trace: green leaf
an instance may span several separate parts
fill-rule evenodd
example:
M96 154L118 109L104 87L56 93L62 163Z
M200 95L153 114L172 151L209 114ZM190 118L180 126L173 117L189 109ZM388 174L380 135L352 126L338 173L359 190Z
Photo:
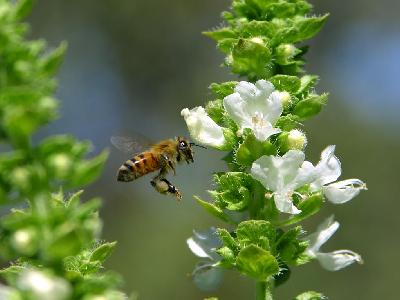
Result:
M224 245L235 252L239 249L239 247L235 240L231 235L226 229L218 228L217 231L217 233L219 236Z
M21 19L28 15L32 9L34 2L33 0L19 0L15 8L15 15L17 19Z
M269 80L274 86L276 90L283 91L287 91L287 92L295 94L299 89L301 85L301 82L299 78L295 76L283 75L276 75L272 77Z
M293 43L303 41L311 38L319 32L327 20L329 14L326 14L320 17L312 17L308 18L300 17L296 17L294 20L293 27L296 29L293 35L289 36L289 40Z
M272 38L276 33L278 29L276 25L276 24L273 23L268 21L259 21L253 20L249 22L245 22L239 26L238 31L239 31L241 36L244 37L264 36L265 37Z
M318 76L314 75L306 75L302 77L301 78L301 84L299 89L296 95L301 99L307 96L314 87L316 84L318 80Z
M271 61L272 57L271 50L265 41L258 38L254 38L250 39L240 39L233 47L231 60L229 57L226 61L227 65L231 67L232 72L236 73L240 75L244 75L248 76L252 80L271 77L270 76L271 71L269 65Z
M49 54L46 57L42 58L41 62L42 74L46 76L53 76L59 69L63 61L64 55L66 51L67 47L67 43L66 42L62 42L59 47L54 50Z
M223 105L223 101L220 99L216 99L218 100L209 101L206 106L205 109L207 113L211 118L211 119L219 125L222 126L223 124L223 120L225 111Z
M300 119L301 120L306 120L319 113L324 105L325 105L327 101L328 95L326 92L325 94L319 95L310 95L305 99L298 102L294 108L293 113L293 114L297 115Z
M262 142L256 139L254 135L248 134L244 142L241 144L236 152L236 161L240 164L244 166L251 166L253 162L259 158L264 155L276 155L276 149L273 144L268 141Z
M228 81L230 82L225 82L217 84L218 83L212 83L209 88L211 89L214 94L218 97L223 98L233 93L236 86L238 82L236 81Z
M323 202L323 195L319 193L317 193L300 202L297 206L299 210L301 210L300 214L294 215L288 219L280 223L280 226L286 226L294 224L299 222L315 214L321 209Z
M241 248L243 248L252 244L256 245L266 250L271 250L271 245L275 242L276 233L274 228L268 221L260 220L250 220L248 221L244 221L239 224L236 232L237 238Z
M283 261L288 264L298 265L303 264L307 262L311 259L305 254L305 250L306 250L308 246L308 242L301 239L300 237L302 234L302 226L298 226L290 229L281 235L278 239L276 246L277 251L279 254L279 258Z
M243 273L260 281L265 281L271 276L277 274L279 271L279 266L277 261L273 255L269 252L255 245L249 245L241 250L238 255L236 261L237 268Z
M110 243L105 243L97 247L93 252L90 257L90 261L99 261L103 263L113 251L117 243L118 242L108 242Z
M301 126L300 119L298 116L290 114L284 116L282 116L279 118L275 126L283 130L284 131L289 131L298 127L299 127L300 124Z
M209 202L203 200L196 196L194 196L195 200L207 211L211 214L222 220L226 222L230 222L229 218L228 217L223 211L223 210Z
M299 295L292 300L322 300L327 299L323 294L313 291L308 291Z
M236 37L236 33L229 27L222 27L224 28L220 28L216 29L217 30L203 32L204 35L216 41L217 41L228 38L234 38Z
M101 154L92 159L87 161L83 161L75 167L73 176L71 179L71 184L74 186L80 186L88 184L96 179L100 174L103 168L105 162L108 156L108 151L104 150Z

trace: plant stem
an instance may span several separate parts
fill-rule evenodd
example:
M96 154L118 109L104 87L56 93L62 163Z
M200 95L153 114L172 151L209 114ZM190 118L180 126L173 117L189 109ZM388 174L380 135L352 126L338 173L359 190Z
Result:
M272 291L272 282L270 281L262 281L256 283L256 300L273 300Z

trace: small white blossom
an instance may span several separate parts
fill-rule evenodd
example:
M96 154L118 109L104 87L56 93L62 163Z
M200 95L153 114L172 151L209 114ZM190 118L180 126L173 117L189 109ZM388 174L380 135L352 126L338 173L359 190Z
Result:
M296 189L315 180L316 173L315 168L310 162L304 161L305 157L304 152L297 150L291 150L282 156L264 156L256 160L253 164L251 170L251 176L263 184L265 188L273 192L275 204L278 210L285 213L296 214L300 213L301 211L295 207L292 201L292 195Z
M184 118L186 122L191 138L200 144L217 148L223 147L226 143L222 127L215 123L207 113L203 107L199 106L194 108L190 110L186 108L181 111L181 114Z
M214 227L211 227L208 231L202 232L193 231L193 236L187 239L187 244L190 249L196 256L204 258L208 258L208 260L200 262L195 268L192 274L194 283L201 289L207 291L215 289L218 285L221 280L222 273L220 268L216 268L217 263L220 261L220 256L214 251L218 248L222 246L222 244L218 236Z
M71 292L71 288L68 282L61 278L49 275L43 272L36 270L25 270L21 275L18 281L18 286L21 290L28 291L34 295L37 299L46 300L60 300L69 299Z
M366 189L366 186L364 182L358 179L351 179L335 182L341 174L341 165L339 159L334 154L335 146L331 145L324 149L321 154L320 162L315 166L319 177L310 185L312 190L315 191L321 189L328 200L333 203L340 204L347 202L357 196L361 190Z
M226 111L239 127L241 132L246 128L250 128L258 140L264 141L270 136L281 132L281 130L273 127L283 111L282 105L282 101L283 94L274 90L273 84L265 80L258 80L255 84L244 81L239 82L235 88L234 93L224 98L224 106Z
M306 251L308 255L312 257L317 259L320 263L322 267L330 271L336 271L341 269L355 262L362 263L362 259L360 255L352 251L348 250L338 250L328 253L324 253L319 251L320 247L328 241L329 239L336 231L339 227L339 223L337 221L333 221L333 216L331 216L320 225L318 227L316 232L310 235L305 239L309 241L309 246Z

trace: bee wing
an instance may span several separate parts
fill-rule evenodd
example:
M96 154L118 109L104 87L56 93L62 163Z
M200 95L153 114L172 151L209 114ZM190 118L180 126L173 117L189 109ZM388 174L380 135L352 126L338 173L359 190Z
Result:
M152 142L147 138L143 136L138 134L137 137L117 136L112 136L110 139L111 143L119 150L125 153L132 154L142 152L147 149L152 145Z

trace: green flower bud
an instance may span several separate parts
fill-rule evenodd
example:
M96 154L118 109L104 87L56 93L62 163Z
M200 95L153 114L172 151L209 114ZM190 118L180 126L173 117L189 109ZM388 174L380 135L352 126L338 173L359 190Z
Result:
M285 132L279 135L278 140L281 153L285 153L290 150L304 150L307 144L307 139L304 133L297 129L294 129L289 132Z
M26 190L30 188L30 181L31 173L27 168L19 167L18 167L11 172L10 179L13 184L24 190Z
M280 92L282 104L284 110L290 107L292 102L292 99L290 93L286 92L288 91L282 91L284 92Z

